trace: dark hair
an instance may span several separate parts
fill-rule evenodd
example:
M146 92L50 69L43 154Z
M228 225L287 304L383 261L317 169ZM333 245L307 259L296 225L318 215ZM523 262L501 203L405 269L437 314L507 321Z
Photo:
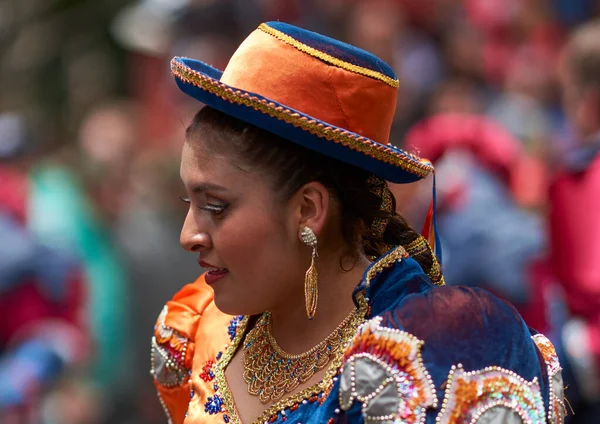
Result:
M390 214L381 211L382 198L371 192L367 180L371 174L361 169L305 148L271 133L232 117L209 107L204 107L195 116L186 133L188 141L200 136L209 150L218 153L233 153L239 159L266 173L272 181L275 192L282 196L282 200L287 200L305 184L314 180L322 183L339 202L342 235L347 243L356 251L362 250L366 256L377 257L384 253L392 246L400 245L407 247L420 237L409 225L405 219L394 212ZM421 249L414 257L426 273L431 274L434 263L431 251ZM389 221L382 238L374 237L370 229L375 218L388 218ZM392 210L395 211L395 200L392 195Z
M588 88L590 86L600 87L600 20L593 20L578 28L572 35L568 44L568 55L569 64L575 78L575 82L580 85L582 89Z

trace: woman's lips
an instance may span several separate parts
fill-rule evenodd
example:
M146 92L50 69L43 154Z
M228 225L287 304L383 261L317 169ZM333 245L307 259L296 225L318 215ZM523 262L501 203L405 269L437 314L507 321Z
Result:
M227 268L222 268L216 267L208 263L201 260L197 260L200 266L206 269L205 278L206 283L210 285L213 284L220 279L225 276L228 272Z
M222 278L227 274L228 274L228 270L226 269L212 268L205 273L205 282L209 285L211 285L215 283Z

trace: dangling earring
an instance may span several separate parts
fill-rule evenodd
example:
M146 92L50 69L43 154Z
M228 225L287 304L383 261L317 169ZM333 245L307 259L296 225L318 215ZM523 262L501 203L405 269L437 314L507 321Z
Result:
M318 255L317 250L317 239L312 229L306 226L302 229L301 236L301 241L312 248L312 255L311 264L305 275L305 296L306 310L308 318L312 319L316 313L318 297L318 275L315 264L315 259Z

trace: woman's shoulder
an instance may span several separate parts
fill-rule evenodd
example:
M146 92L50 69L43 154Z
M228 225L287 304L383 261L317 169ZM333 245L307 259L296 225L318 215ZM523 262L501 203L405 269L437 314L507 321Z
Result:
M190 378L193 369L198 366L195 362L204 363L215 356L230 340L232 320L237 323L236 319L219 311L214 304L213 290L204 282L204 275L194 282L185 286L166 303L156 322L152 339L152 363L151 372L162 404L172 422L182 422L188 406L191 387Z
M155 328L168 327L190 338L194 337L195 329L200 319L214 299L213 293L209 286L204 282L204 274L193 282L182 287L165 305L158 318Z
M431 288L422 292L410 294L401 299L392 309L381 314L383 326L396 326L427 341L431 344L454 345L458 356L463 349L456 343L479 344L484 341L500 342L510 340L520 346L522 342L529 342L531 333L514 306L483 289L457 286L443 286Z
M369 320L361 326L347 350L340 380L340 403L345 415L360 415L367 420L389 414L396 417L403 412L395 407L401 404L405 414L414 414L415 422L421 420L447 422L464 422L470 422L484 415L493 422L546 422L546 417L551 417L551 422L562 422L562 382L560 378L560 367L553 346L547 338L529 329L511 305L482 289L444 286L405 296L389 310Z

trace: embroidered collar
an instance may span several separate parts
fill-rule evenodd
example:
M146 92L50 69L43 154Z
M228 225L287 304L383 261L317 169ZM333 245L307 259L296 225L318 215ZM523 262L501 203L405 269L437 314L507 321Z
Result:
M358 306L357 297L361 293L367 298L372 310L370 315L375 315L391 307L396 302L410 292L423 290L423 285L430 287L434 286L417 262L411 258L402 246L396 246L380 257L366 269L360 282L353 292L354 301Z

